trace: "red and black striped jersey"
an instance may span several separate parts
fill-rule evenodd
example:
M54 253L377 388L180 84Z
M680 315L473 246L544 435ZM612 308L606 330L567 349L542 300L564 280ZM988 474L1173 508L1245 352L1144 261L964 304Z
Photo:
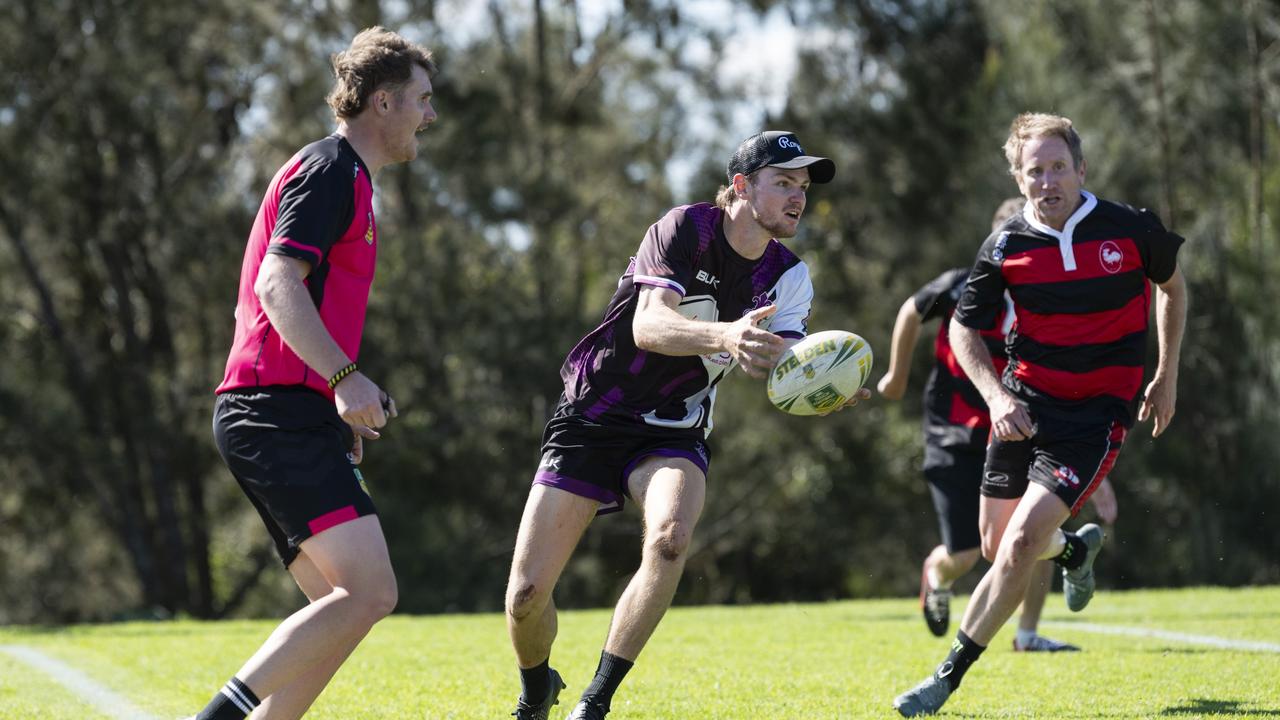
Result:
M1037 412L1086 421L1133 423L1144 376L1151 296L1150 281L1163 284L1173 276L1183 238L1165 229L1154 213L1103 200L1082 191L1083 202L1060 232L1035 220L1030 204L984 241L954 315L965 326L980 330L994 328L1005 290L1011 295L1018 316L1008 340L1009 364L1001 378L1005 386Z
M253 288L262 262L268 252L304 260L312 267L304 283L327 331L351 360L357 359L377 252L377 236L373 212L371 179L367 168L345 138L336 134L304 147L279 169L268 188L248 239L242 265L233 344L218 393L245 387L298 384L332 399L326 378L307 366L273 328Z
M926 384L924 394L924 434L927 445L934 447L982 451L986 446L991 424L988 408L980 393L963 371L949 341L949 322L959 300L969 274L969 268L954 268L943 273L919 289L913 296L914 307L924 323L938 318L941 324L934 342L934 365ZM1005 307L995 327L979 332L995 364L997 372L1002 372L1007 362L1005 339L1013 320L1012 305L1006 294L1004 298Z

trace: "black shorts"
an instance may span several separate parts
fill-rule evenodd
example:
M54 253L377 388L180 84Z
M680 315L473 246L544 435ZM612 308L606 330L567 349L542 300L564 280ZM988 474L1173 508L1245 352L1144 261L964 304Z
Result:
M635 426L604 425L591 421L576 411L562 398L546 427L543 438L541 460L533 482L557 488L601 502L597 515L620 511L629 492L627 482L629 475L640 462L651 456L679 457L688 459L706 475L709 469L710 451L703 439L703 430L685 431L639 425Z
M951 554L980 547L981 540L979 526L979 492L982 482L985 458L982 452L967 448L962 449L930 448L927 453L934 461L927 464L924 470L925 477L928 482L938 520L941 539Z
M988 447L982 490L984 496L1008 499L1021 498L1030 480L1050 490L1066 503L1073 517L1077 514L1092 493L1111 470L1124 442L1127 429L1119 423L1077 423L1049 416L1037 418L1037 432L1031 439L1005 442L993 436Z
M377 513L359 471L348 455L354 438L350 427L340 418L332 401L306 388L271 387L235 390L217 395L212 426L217 447L227 466L264 521L279 554L286 567L296 558L301 543L310 537L342 523Z

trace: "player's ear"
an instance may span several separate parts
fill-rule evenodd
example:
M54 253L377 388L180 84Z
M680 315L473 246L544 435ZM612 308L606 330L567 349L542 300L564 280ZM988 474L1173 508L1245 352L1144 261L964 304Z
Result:
M748 180L746 176L740 173L733 175L732 183L735 194L740 197L745 197Z

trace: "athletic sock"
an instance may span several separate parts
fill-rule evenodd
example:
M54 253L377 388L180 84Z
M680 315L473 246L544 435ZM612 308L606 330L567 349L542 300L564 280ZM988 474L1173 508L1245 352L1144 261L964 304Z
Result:
M945 680L953 691L957 689L971 664L978 659L986 647L977 644L962 631L958 631L947 658L935 671L935 677Z
M205 708L196 716L195 720L243 720L261 703L256 695L241 681L233 676L213 698Z
M539 665L528 669L520 668L522 687L522 697L526 704L537 704L543 702L547 697L550 691L550 669L549 658Z
M1034 641L1037 636L1037 630L1016 629L1015 647L1019 649L1023 649L1027 647Z
M926 571L926 577L931 590L942 590L951 588L952 582L943 580L940 573L934 568L928 568Z
M1063 531L1066 544L1061 554L1052 558L1053 562L1068 570L1077 569L1083 565L1088 551L1087 545L1077 534Z
M613 695L627 673L633 667L634 662L612 654L606 651L602 651L600 662L594 678L582 695L582 699L593 702L605 710L609 709Z

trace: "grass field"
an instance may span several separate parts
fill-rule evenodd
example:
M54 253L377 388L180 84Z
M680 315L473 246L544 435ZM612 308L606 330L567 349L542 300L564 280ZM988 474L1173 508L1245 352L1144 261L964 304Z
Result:
M1043 633L1084 646L1086 652L1054 655L1015 654L1009 650L1012 629L1001 632L940 716L962 718L1103 718L1280 717L1280 587L1100 593L1082 615L1068 614L1059 597L1050 597ZM615 698L612 719L891 718L893 697L923 678L944 655L949 641L928 635L913 599L771 606L678 608L671 611ZM392 617L375 628L314 707L308 718L508 718L520 687L501 615ZM0 646L33 648L80 671L154 717L166 720L196 711L273 628L273 621L140 623L48 629L0 628ZM85 719L106 717L61 685L8 654L0 653L0 718ZM609 617L607 610L562 612L559 638L551 660L571 686L562 697L563 718L593 672ZM1270 649L1244 650L1197 644L1193 638L1167 639L1102 634L1093 626L1184 634L1271 645ZM964 605L958 598L952 610L957 618Z

